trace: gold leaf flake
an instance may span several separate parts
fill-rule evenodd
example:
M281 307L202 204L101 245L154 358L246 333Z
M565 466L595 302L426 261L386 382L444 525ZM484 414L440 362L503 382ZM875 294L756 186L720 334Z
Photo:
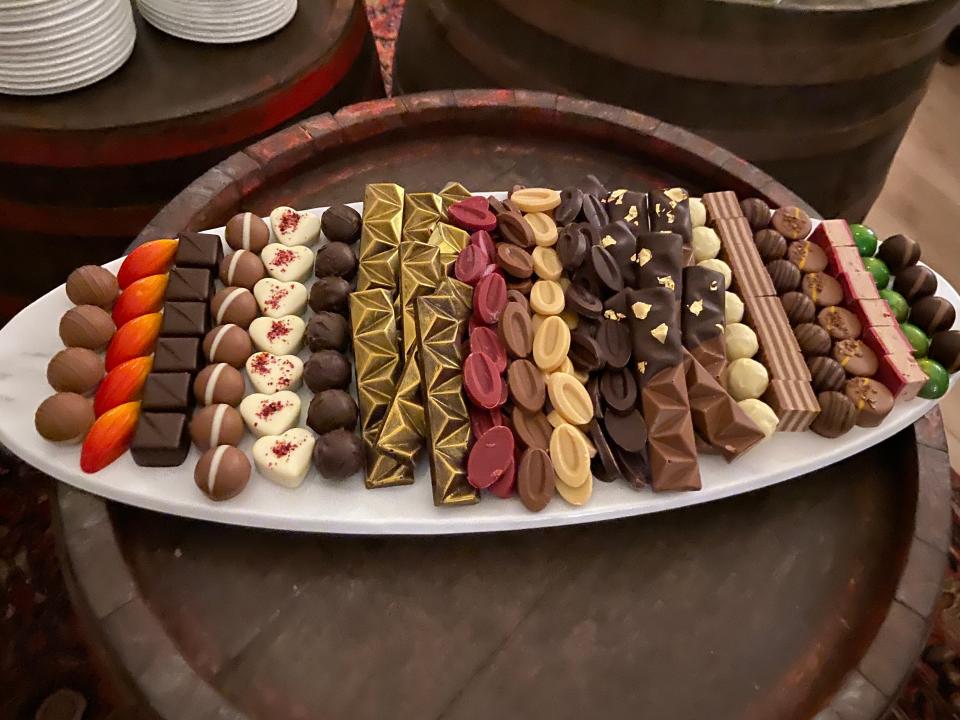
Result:
M662 323L651 330L649 333L663 345L666 341L669 329L666 323Z
M628 211L623 219L628 222L632 221L637 218L638 214L638 209L636 205L631 205L628 210Z
M628 191L625 189L616 189L610 193L609 200L615 201L614 204L622 204L623 200L622 201L623 195Z
M664 194L671 199L675 204L689 198L689 193L684 188L674 187L664 191Z
M698 317L703 310L703 300L699 299L692 302L689 306L690 312Z
M670 290L675 290L676 286L674 281L672 277L668 275L664 276L658 277L658 283L663 286Z
M606 248L612 245L616 245L616 240L609 235L605 235L601 240L601 245Z
M644 374L646 369L647 364L646 361L638 361L636 366L637 370L640 374Z
M641 248L638 253L634 254L631 259L641 267L647 264L653 257L652 251L647 248Z
M710 291L717 291L719 287L717 281L712 281L709 286Z
M676 216L674 212L670 211L669 210L666 214L667 219L670 224L674 223L676 219Z
M652 308L652 305L640 301L636 301L631 307L632 310L636 318L641 320L645 319Z
M626 317L622 314L612 309L609 309L604 312L604 317L608 319L618 321Z

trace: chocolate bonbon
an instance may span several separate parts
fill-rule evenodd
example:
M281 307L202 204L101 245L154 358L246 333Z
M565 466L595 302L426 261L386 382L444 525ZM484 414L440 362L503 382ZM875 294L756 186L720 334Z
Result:
M335 276L327 276L318 279L310 288L308 303L311 309L315 312L329 311L343 314L348 311L348 298L352 289L350 283L343 278Z
M35 428L43 438L52 442L73 443L81 441L87 434L95 420L93 400L73 392L58 392L44 400L37 408L34 419Z
M291 207L281 205L270 212L270 221L274 238L280 243L286 246L306 246L315 243L319 235L321 224L318 217L307 211L298 211Z
M255 306L265 317L278 318L289 315L300 315L305 311L308 295L306 288L302 283L294 281L280 281L273 278L264 278L255 284L252 294L255 300ZM219 319L215 316L215 322L231 321L225 316ZM245 297L240 298L246 306L247 302Z
M249 335L244 329L232 324L217 326L209 331L204 338L202 346L205 355L209 363L224 362L236 368L241 368L253 351L252 343Z
M748 325L741 323L735 323L726 326L723 337L727 360L731 361L743 358L752 358L759 351L759 342L756 334Z
M911 266L916 265L921 256L921 249L919 244L907 236L898 234L889 237L880 244L878 251L878 257L885 262L891 271L895 274Z
M179 372L196 373L201 365L201 346L198 338L160 337L154 349L153 372Z
M789 321L791 325L796 326L802 324L813 322L816 316L816 308L811 298L802 292L796 291L792 291L786 293L781 296L780 300Z
M199 372L193 383L193 395L197 403L201 405L208 405L224 403L233 406L238 405L242 399L245 389L242 375L237 369L224 362L220 362L209 365Z
M802 272L819 272L824 271L827 267L827 255L821 247L809 241L802 240L792 242L787 249L787 259L799 268Z
M150 373L147 377L142 392L141 407L142 411L161 412L186 412L192 403L191 375L186 372L175 372L173 373Z
M279 435L263 436L254 443L251 452L256 466L261 475L282 486L290 488L298 487L303 481L310 467L315 441L314 435L303 428L292 428Z
M346 205L341 204L331 206L322 214L320 220L322 233L329 241L350 244L356 242L359 238L361 230L361 216L356 210Z
M61 318L59 324L59 335L64 344L68 347L78 347L96 350L103 348L111 339L116 331L116 327L110 315L99 306L91 305L79 305L67 311Z
M47 381L53 389L59 392L69 392L83 395L92 392L104 377L105 372L103 359L96 353L89 349L77 347L69 347L55 354L47 366L46 375Z
M178 267L188 267L205 268L211 270L218 268L224 256L222 242L219 236L211 233L181 232L178 236L178 244L174 259L174 265Z
M807 364L812 377L811 384L814 390L819 393L828 390L841 390L847 378L846 374L841 364L831 357L823 356L808 358Z
M783 236L775 230L769 228L761 230L753 237L759 254L764 263L767 263L784 258L787 251L787 242Z
M878 370L878 359L875 352L858 339L846 339L835 342L832 352L832 357L851 375L867 377L873 376Z
M336 429L354 430L358 419L358 407L351 395L341 389L329 389L316 394L311 401L308 410L306 423L309 427L321 435Z
M183 413L163 412L141 412L135 433L130 446L131 457L137 465L152 467L174 467L182 464L189 450L190 441L187 426L187 418Z
M791 261L784 259L771 261L766 267L774 286L775 291L779 295L795 290L799 287L801 280L801 273L797 266Z
M316 253L314 263L314 273L317 278L332 277L339 277L350 280L355 276L358 266L358 257L351 246L342 242L329 242L320 248Z
M67 279L65 288L68 299L75 305L92 305L107 309L113 304L119 293L119 286L116 277L108 270L102 267L94 265L87 265L78 268L71 272Z
M248 429L256 436L278 435L298 424L300 418L301 402L299 396L291 391L280 391L273 394L252 393L244 398L238 407L241 416Z
M737 401L760 398L769 386L769 375L765 366L751 358L740 358L729 363L725 372L725 384L730 395Z
M739 406L761 431L767 438L777 430L779 419L771 407L763 401L755 399L749 399L738 402Z
M786 206L776 209L770 219L771 226L786 238L792 240L801 240L809 234L812 228L811 218L800 208L793 206Z
M956 310L950 302L942 297L932 296L926 296L913 303L910 309L909 319L911 323L918 326L926 333L930 335L940 331L951 329L956 319Z
M935 333L931 338L931 342L927 354L946 368L949 373L957 372L960 368L960 331L954 330L950 330Z
M206 406L195 412L190 422L189 430L193 443L202 451L221 445L237 445L243 436L244 428L243 420L239 412L234 408L226 404L221 403Z
M891 393L884 385L873 379L859 377L850 379L846 384L844 390L845 394L853 403L857 411L856 424L862 427L877 427L890 412L894 405L894 399Z
M898 272L894 278L893 287L897 292L901 293L908 302L913 303L921 298L932 295L936 292L938 282L934 273L927 267L920 265L912 265Z
M829 438L835 438L848 432L856 423L857 411L853 402L845 394L835 391L826 391L820 393L817 398L821 410L809 428L815 432Z
M266 352L258 352L250 356L245 363L246 372L255 391L259 393L270 394L283 390L295 390L299 388L303 374L304 364L297 355L287 355L281 356Z
M340 480L354 475L363 469L364 450L361 438L352 432L341 429L329 432L318 437L313 451L313 462L321 474L326 478Z
M861 336L863 328L857 316L852 312L841 307L831 306L823 309L818 313L817 320L820 326L828 332L831 338L839 340L846 339L855 339Z
M802 323L794 328L794 334L800 349L804 355L808 357L819 356L824 356L829 354L832 346L832 341L829 333L820 325L812 323Z
M308 278L314 265L315 255L310 248L302 246L289 247L278 243L272 243L262 250L261 259L269 276L282 281L303 281Z
M215 325L228 324L235 324L244 329L248 328L250 324L260 313L257 301L248 289L236 287L227 287L218 291L213 297L210 302L211 317Z
M768 204L759 198L746 198L740 201L740 207L744 216L747 220L753 230L760 230L766 227L770 223L772 211Z
M695 227L693 231L691 245L693 252L693 257L695 262L700 262L704 260L716 258L719 254L721 246L721 242L719 237L714 229L707 227Z
M311 391L320 392L329 388L339 388L343 389L349 386L352 374L352 368L348 358L338 351L332 350L323 350L312 354L304 364L304 382Z
M837 305L843 301L843 292L839 282L834 278L822 272L804 274L801 284L802 292L808 296L819 307Z
M251 468L245 453L237 448L227 445L222 445L205 451L200 458L194 470L194 480L196 485L206 496L215 501L225 501L237 496L248 484Z
M258 254L266 247L270 240L270 230L266 223L259 217L249 212L243 212L232 217L227 223L225 229L225 239L229 247L235 250L243 249Z
M287 355L296 354L302 346L306 327L303 320L294 314L278 318L262 317L254 319L249 328L249 337L253 344L258 350L270 352L277 355ZM318 326L324 324L322 320L314 326L315 337L325 337ZM321 315L317 313L311 321L315 320ZM332 337L339 338L338 334Z

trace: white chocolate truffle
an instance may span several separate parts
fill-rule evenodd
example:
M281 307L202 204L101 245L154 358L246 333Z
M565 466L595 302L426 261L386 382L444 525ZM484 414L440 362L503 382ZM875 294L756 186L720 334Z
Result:
M758 339L755 332L748 326L742 323L733 323L725 326L724 339L726 355L728 362L743 358L752 358L759 350Z
M309 247L297 246L289 247L279 243L273 243L266 246L261 253L261 259L269 276L281 281L303 281L310 276L314 269L315 253Z
M728 290L725 293L725 324L738 323L742 321L744 312L744 304L738 295Z
M762 364L752 358L740 358L729 363L725 371L725 385L730 395L737 401L760 397L767 389L769 382L769 378L767 370Z
M301 403L299 396L291 391L283 390L270 395L259 393L253 393L242 400L239 406L240 415L251 432L258 437L281 434L297 425L300 419Z
M305 311L308 298L308 292L302 283L294 281L285 282L270 278L263 278L256 283L253 288L253 295L256 300L262 314L272 318L279 318L288 315L300 315Z
M701 261L698 262L697 265L719 272L724 276L725 288L731 287L732 273L730 266L725 262L719 259L714 258Z
M251 452L258 470L266 478L280 485L291 488L296 488L301 484L310 467L315 438L312 433L302 428L293 428L279 435L271 435L262 437L255 442Z
M701 198L695 197L690 197L688 201L691 224L693 228L701 227L706 225L707 218L707 214L705 206Z
M295 355L278 356L268 352L258 352L250 356L245 365L248 377L255 390L259 393L269 395L284 390L295 391L300 387L304 369L304 362Z
M285 246L302 246L311 245L317 241L321 228L321 222L319 217L309 212L300 212L290 207L282 206L273 210L270 215L271 229L275 240Z
M702 226L693 228L691 242L695 260L698 263L716 258L719 253L721 245L721 241L716 231L708 227Z
M248 329L250 338L257 349L279 355L292 355L297 353L302 346L306 326L302 318L295 315L288 315L280 318L260 317L253 320Z
M779 423L779 419L771 407L767 404L757 399L747 399L737 403L765 435L765 437L770 437L776 430Z

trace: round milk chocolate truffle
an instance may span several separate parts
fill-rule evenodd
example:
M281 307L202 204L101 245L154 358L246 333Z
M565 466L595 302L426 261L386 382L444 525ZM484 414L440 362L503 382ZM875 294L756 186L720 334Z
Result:
M230 445L221 445L203 452L195 468L194 477L197 487L212 500L223 501L235 497L247 486L251 471L250 463L244 452Z
M853 402L845 394L835 391L826 391L820 393L817 398L821 410L809 428L824 437L833 438L839 437L849 431L855 424L857 412Z
M753 230L756 231L764 228L769 224L771 217L771 210L768 204L759 198L746 198L740 202L740 206L743 213Z
M761 230L755 234L754 240L759 254L764 263L768 263L783 258L787 250L787 243L784 237L780 233L775 230L767 228Z
M259 316L259 307L251 291L241 287L225 287L217 292L210 302L210 312L212 322L218 325L231 323L245 329L249 327L250 323Z
M107 308L113 304L119 292L118 282L113 273L102 267L94 265L88 265L75 269L68 277L66 283L66 292L69 299L76 305L92 305Z
M928 356L943 366L948 372L953 373L960 370L960 330L948 330L935 333L932 337L928 351Z
M919 265L914 265L897 272L894 278L893 288L902 295L911 304L920 298L932 295L936 292L938 281L933 272L927 267Z
M81 394L88 394L95 389L104 376L104 360L96 353L89 349L77 347L72 347L62 350L54 355L47 367L47 379L52 388L59 392L69 392Z
M918 326L929 335L951 328L956 320L956 311L953 305L944 298L936 296L928 296L920 299L911 305L909 316L910 323Z
M794 334L802 353L806 356L817 356L826 355L831 351L832 343L829 333L822 326L812 323L802 323L794 328Z
M328 349L339 350L345 350L348 346L350 335L349 325L343 316L327 311L323 311L316 314L307 325L307 345L313 351Z
M363 448L361 440L356 434L343 429L339 429L322 435L316 439L313 456L314 463L321 475L330 479L342 479L352 476L361 470L363 466Z
M777 294L780 295L796 290L799 286L801 281L801 273L797 266L788 260L784 259L778 259L767 264L766 268Z
M241 249L225 256L219 266L219 279L224 285L245 288L250 290L258 281L266 276L265 266L258 255L248 250Z
M918 243L905 235L897 234L888 238L881 243L877 254L879 258L885 262L891 272L895 274L917 263L921 256L921 249Z
M245 386L243 377L239 370L224 362L207 365L196 377L193 384L194 396L198 405L208 405L224 403L233 406L238 406L244 396Z
M829 390L840 391L843 387L847 376L842 366L835 359L825 356L818 356L807 359L807 363L811 376L811 384L817 393Z
M304 382L312 392L318 393L331 388L344 389L349 386L352 374L350 361L346 356L335 350L326 349L313 353L304 365Z
M358 409L356 401L345 391L338 389L328 389L315 395L308 408L307 425L321 435L336 429L353 430L356 426L358 415Z
M249 212L243 212L232 217L227 223L225 229L225 238L228 246L234 250L244 249L259 254L270 241L270 230L266 223L259 217Z
M329 242L317 251L315 263L315 275L320 278L332 275L352 279L356 272L358 262L357 257L352 247L342 242Z
M806 295L798 291L792 291L784 294L781 298L781 303L787 316L788 320L792 326L812 322L816 314L816 309L812 300Z
M112 337L116 329L115 325L110 315L103 308L93 305L80 305L67 311L62 317L59 324L59 330L60 338L67 347L79 347L97 350L105 346Z
M216 327L209 331L203 340L203 349L209 363L224 362L236 368L242 367L253 351L252 343L247 331L233 324L224 324Z
M244 425L242 418L238 410L226 404L221 403L200 408L194 414L190 422L190 433L193 443L202 451L221 445L237 445L243 437Z
M361 216L356 210L346 205L341 205L330 206L321 216L321 229L325 237L331 241L351 244L359 238L361 227Z
M83 439L94 422L95 418L92 400L76 393L62 392L49 397L42 402L35 413L35 426L38 433L47 440L55 442L78 442Z
M329 311L340 313L345 313L348 308L348 300L351 290L350 283L342 277L336 276L327 276L318 279L310 289L309 304L314 312Z

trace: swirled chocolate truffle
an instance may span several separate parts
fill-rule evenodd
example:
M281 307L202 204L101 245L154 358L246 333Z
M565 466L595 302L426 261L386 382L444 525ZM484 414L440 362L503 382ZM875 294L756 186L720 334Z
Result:
M310 321L307 327L307 345L313 351L328 349L339 350L345 350L349 343L350 335L349 324L343 316L325 311L316 314Z
M816 309L812 300L806 295L798 291L792 291L784 294L781 298L781 303L789 321L792 326L812 322L816 315Z
M771 217L771 210L768 204L759 198L746 198L740 202L740 206L743 213L751 227L755 231L765 228L769 224Z
M114 274L102 267L94 265L88 265L75 269L68 277L66 283L66 292L69 299L76 305L93 305L108 309L113 304L119 293L118 282Z
M320 278L332 275L352 279L356 272L358 263L357 257L352 247L342 242L329 242L317 251L315 263L315 275Z
M347 311L348 298L351 291L350 283L342 277L332 275L320 278L311 287L309 299L309 305L314 312L328 311L342 313Z
M101 307L93 305L80 305L67 311L62 317L59 324L59 335L64 344L69 347L79 347L97 350L105 346L112 337L116 329L115 325L110 315Z
M330 479L342 479L350 477L360 471L363 466L363 447L359 436L346 430L338 429L318 437L314 449L313 457L314 463L321 475Z
M325 237L330 241L350 244L356 241L359 237L361 229L361 216L357 211L345 204L330 206L321 216L321 229Z
M814 389L818 393L830 390L837 391L842 389L847 377L846 373L840 363L831 357L823 356L808 358L807 364L811 374L811 383Z
M787 243L784 237L778 231L768 228L757 232L754 237L754 241L758 251L764 263L769 263L775 260L781 259L785 256L787 249Z
M335 350L326 349L313 353L304 365L304 382L312 392L319 393L330 388L345 389L350 385L352 373L350 361L346 356Z
M76 393L68 392L60 392L42 401L35 414L35 428L42 437L53 442L74 443L83 439L94 422L95 418L92 400Z
M104 376L104 360L96 353L86 348L73 347L62 350L54 355L47 367L47 379L52 388L59 392L69 392L81 394L88 394L95 389Z
M356 426L358 415L358 409L356 401L347 392L337 389L328 389L315 395L308 408L307 425L319 434L323 434L338 429L353 430Z

